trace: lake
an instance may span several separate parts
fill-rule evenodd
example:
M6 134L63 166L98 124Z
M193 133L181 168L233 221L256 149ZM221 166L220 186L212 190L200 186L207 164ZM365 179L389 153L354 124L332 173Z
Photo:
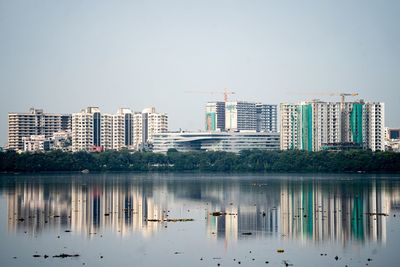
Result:
M0 266L293 266L400 266L400 176L359 174L354 175L298 174L210 174L188 173L104 173L96 174L0 175Z

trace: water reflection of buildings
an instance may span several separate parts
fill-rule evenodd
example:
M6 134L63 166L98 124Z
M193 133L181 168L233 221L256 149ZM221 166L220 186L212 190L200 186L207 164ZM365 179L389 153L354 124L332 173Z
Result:
M366 240L386 242L386 231L387 217L382 214L389 214L391 207L390 195L384 181L378 183L375 181L364 185L348 183L335 184L335 182L329 184L323 181L310 181L295 183L286 182L281 185L281 195L280 218L281 233L288 238L294 239L320 241L329 240L335 240L344 244L350 240L357 240L362 241ZM395 193L400 194L398 188Z
M222 238L229 242L242 238L249 237L245 234L251 232L252 237L276 236L278 233L278 211L276 207L279 205L279 196L273 187L262 184L253 183L247 184L243 187L238 185L229 190L223 190L219 188L204 190L204 197L210 200L211 204L207 212L207 233L212 238ZM227 214L223 216L215 216L211 213L215 211L221 211Z
M106 229L111 229L124 235L133 232L139 232L146 237L161 228L160 224L145 221L145 219L164 219L167 203L163 194L159 193L162 188L152 188L143 193L146 188L123 184L92 184L72 183L66 189L64 185L45 185L38 183L17 184L12 192L8 193L8 209L9 219L8 226L10 231L23 230L33 234L39 232L45 227L69 229L74 232L83 233L90 235Z
M149 222L144 219L164 219L167 213L168 207L181 207L184 201L190 200L192 207L206 207L206 234L212 239L222 239L229 243L244 238L260 238L271 237L301 240L305 242L321 242L329 240L345 244L350 241L363 242L367 240L385 242L387 237L387 216L369 214L388 214L393 209L400 209L400 187L398 183L392 183L388 180L370 179L363 181L344 180L340 181L307 179L294 181L287 179L254 182L237 179L217 181L203 180L174 181L117 179L91 180L72 179L72 182L65 183L59 182L47 183L35 180L14 184L7 189L8 199L9 231L21 230L36 234L46 228L70 229L74 232L90 235L97 232L104 232L110 229L124 236L138 231L144 236L148 236L160 230L164 225L159 223ZM212 216L213 211L227 212L226 216Z
M359 242L370 241L386 242L388 217L383 214L389 214L393 206L400 208L400 187L391 187L385 181L371 180L367 182L337 181L325 181L308 179L304 181L297 181L283 180L263 187L262 184L255 184L251 187L247 186L248 190L207 191L208 197L213 203L210 208L207 217L207 232L210 238L224 238L227 242L243 238L257 238L261 236L276 236L280 235L284 238L316 242L329 240L339 242L344 245L351 240ZM224 216L213 216L210 211L222 211L228 213ZM229 200L237 200L229 204Z

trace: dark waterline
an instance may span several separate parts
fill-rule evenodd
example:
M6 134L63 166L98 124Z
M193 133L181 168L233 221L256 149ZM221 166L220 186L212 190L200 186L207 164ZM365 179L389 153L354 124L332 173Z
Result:
M275 174L271 175L253 174L150 173L105 173L91 174L1 175L0 180L0 266L52 266L56 265L71 266L162 266L231 266L240 264L247 266L283 266L287 263L296 266L367 266L398 265L400 257L397 251L399 246L400 204L400 175ZM80 256L64 258L52 257L62 253ZM213 212L227 213L220 216L213 216ZM177 219L194 219L186 221L173 222Z

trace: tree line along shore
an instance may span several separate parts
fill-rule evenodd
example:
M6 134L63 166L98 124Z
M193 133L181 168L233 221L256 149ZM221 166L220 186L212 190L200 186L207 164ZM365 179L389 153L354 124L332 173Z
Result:
M261 151L257 150L243 151L238 154L223 152L179 152L171 150L166 154L146 152L113 151L98 153L78 152L72 153L68 152L54 151L43 153L17 153L12 151L0 152L0 172L40 172L97 171L199 171L222 172L339 172L367 172L400 173L400 153L389 152L353 151L329 152L330 151L310 152L297 150L289 151Z

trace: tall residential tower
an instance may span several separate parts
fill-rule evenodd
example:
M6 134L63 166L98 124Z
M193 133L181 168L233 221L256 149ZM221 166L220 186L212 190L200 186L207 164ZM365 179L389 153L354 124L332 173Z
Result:
M61 131L66 131L70 130L71 124L71 115L58 114L44 113L42 109L37 109L31 108L28 112L22 113L12 112L8 114L8 148L15 150L23 150L24 148L23 138L32 136L37 135L42 135L46 138L52 137L53 133Z
M157 113L154 107L144 109L141 113L134 113L134 146L136 149L143 150L147 149L152 146L153 140L153 135L160 133L166 133L168 130L168 115L165 113Z
M72 151L78 151L82 150L87 151L95 150L112 149L112 115L106 114L101 114L99 107L89 107L81 110L81 112L72 114Z

